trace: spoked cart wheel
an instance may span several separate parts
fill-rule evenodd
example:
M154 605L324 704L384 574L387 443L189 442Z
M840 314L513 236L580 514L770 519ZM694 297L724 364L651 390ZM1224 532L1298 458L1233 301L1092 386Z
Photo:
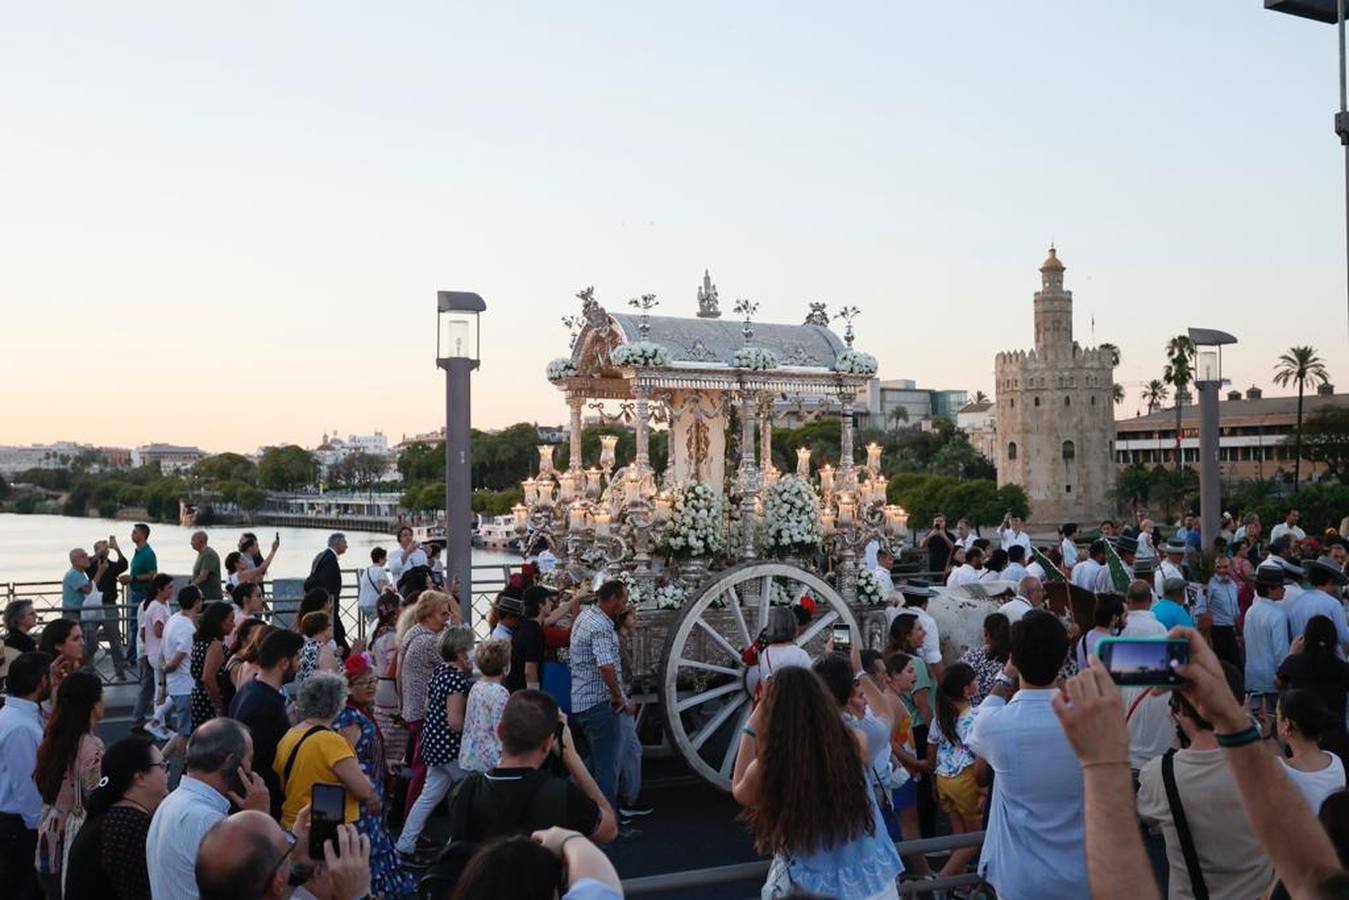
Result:
M660 697L669 739L690 767L707 781L729 792L741 729L750 715L758 673L742 661L741 652L755 640L767 623L770 606L792 603L804 593L816 599L816 614L795 642L814 656L821 652L834 622L843 621L858 636L858 623L840 595L818 575L790 563L750 561L717 573L705 580L696 598L683 605L667 635L661 662Z

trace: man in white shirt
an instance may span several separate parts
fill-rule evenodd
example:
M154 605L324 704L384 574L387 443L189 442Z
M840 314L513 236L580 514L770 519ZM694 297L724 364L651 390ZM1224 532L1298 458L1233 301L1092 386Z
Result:
M1069 580L1073 584L1085 590L1092 591L1099 572L1104 568L1107 551L1106 542L1102 539L1098 539L1090 544L1088 551L1088 556L1072 567Z
M900 615L915 615L921 622L925 630L925 637L920 651L934 678L939 678L943 669L938 623L926 612L927 601L936 594L927 582L919 579L909 579L900 589L906 605L900 608L886 609L887 625Z
M6 888L6 896L28 900L40 896L34 865L38 829L43 813L43 801L33 777L39 747L44 735L44 721L39 705L49 697L50 657L43 652L23 653L10 663L7 673L8 700L0 712L0 804L0 877Z
M998 580L1007 581L1019 584L1022 578L1029 574L1024 563L1029 556L1029 550L1019 544L1015 544L1007 550L1008 558L1008 564L998 575Z
M429 566L429 561L425 552L415 541L412 528L405 525L400 528L397 535L398 548L388 554L387 563L388 572L396 586L403 574L410 569L419 566Z
M887 598L894 592L895 588L890 570L894 564L894 555L889 549L881 548L877 553L875 566L871 570L879 581L882 589L882 596Z
M969 750L986 760L995 774L989 803L986 832L977 870L1007 900L1082 896L1087 880L1084 846L1082 769L1049 702L1058 692L1055 682L1070 647L1066 630L1054 614L1037 609L1027 613L1012 631L1010 662L980 706L969 741Z
M1306 536L1305 531L1299 527L1300 514L1298 508L1289 508L1286 512L1284 521L1274 526L1270 533L1270 542L1276 541L1285 534L1291 535L1295 543L1301 542Z
M1027 575L1019 581L1019 594L1011 600L999 607L998 611L1008 618L1009 623L1013 624L1023 618L1026 613L1033 609L1040 608L1043 603L1045 592L1042 581L1034 576Z
M1028 554L1032 546L1029 534L1022 530L1022 520L1018 517L1008 513L997 530L1003 550L1009 550L1012 545L1020 545L1024 547Z
M1187 548L1186 544L1183 539L1171 538L1163 547L1165 556L1161 561L1153 577L1155 591L1159 596L1164 593L1162 587L1166 581L1172 578L1186 579L1182 567Z
M180 758L185 748L192 729L191 696L195 682L190 670L192 649L201 602L201 590L193 585L188 585L179 590L177 599L180 610L171 616L165 626L161 647L161 655L165 665L158 671L160 682L156 706L168 699L172 699L173 728L177 735L163 747L164 757Z
M967 519L961 518L956 525L956 544L967 552L973 547L977 537L973 532Z
M1140 560L1136 558L1137 544L1137 539L1124 535L1120 535L1115 538L1114 548L1126 570L1136 577L1145 577L1140 571ZM1094 593L1117 593L1110 567L1107 561L1097 573L1095 579L1090 588ZM1145 563L1148 567L1146 577L1151 577L1151 571L1150 564Z
M1060 544L1060 550L1063 567L1070 572L1077 563L1079 554L1075 538L1078 528L1077 523L1065 523L1061 529L1062 537Z
M982 552L976 547L966 552L966 562L952 570L946 582L946 587L955 587L980 581L983 574L983 559Z

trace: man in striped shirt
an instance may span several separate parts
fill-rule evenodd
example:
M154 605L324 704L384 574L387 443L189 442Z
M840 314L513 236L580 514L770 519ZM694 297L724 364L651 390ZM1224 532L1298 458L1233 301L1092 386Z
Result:
M625 696L619 677L619 644L614 619L628 604L628 592L622 581L612 580L602 584L597 593L597 602L583 611L572 626L570 650L572 720L583 727L592 749L586 765L612 809L617 809L617 787L619 754L621 743L620 716L635 714L635 705Z

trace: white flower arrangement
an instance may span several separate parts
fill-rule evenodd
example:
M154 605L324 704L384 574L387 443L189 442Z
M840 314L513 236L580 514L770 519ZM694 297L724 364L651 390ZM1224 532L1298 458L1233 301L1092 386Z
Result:
M547 364L546 371L546 377L551 382L555 382L570 377L574 377L577 373L577 368L570 358L559 358L551 361Z
M655 607L660 610L676 610L682 607L686 599L686 591L676 582L669 582L659 587L655 592Z
M721 498L706 484L693 479L675 492L671 507L671 516L664 533L664 543L674 557L681 558L712 556L720 552L724 546L725 536Z
M734 354L732 363L734 367L754 371L764 371L778 368L779 362L775 354L765 348L754 346L742 346Z
M639 341L628 343L623 343L614 348L610 357L613 364L622 367L659 367L668 365L670 361L670 353L664 346L648 341Z
M786 475L779 478L769 490L764 506L764 547L777 556L813 554L821 543L822 533L817 498L811 485L796 475Z
M624 571L617 574L616 578L624 584L627 589L628 597L630 603L635 606L639 605L642 600L639 583L636 577L632 572Z
M882 606L886 601L886 595L882 584L876 572L869 568L863 568L858 571L856 584L858 601L862 604L868 606Z
M878 361L872 354L849 348L839 353L835 361L834 370L841 373L863 375L874 375L878 370Z

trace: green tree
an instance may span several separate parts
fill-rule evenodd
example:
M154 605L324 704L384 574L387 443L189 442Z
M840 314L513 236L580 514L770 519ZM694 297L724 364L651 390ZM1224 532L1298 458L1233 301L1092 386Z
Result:
M931 471L937 474L946 475L958 478L985 479L996 480L996 470L992 462L971 445L966 434L957 431L934 455L930 464Z
M1279 356L1272 381L1284 388L1291 382L1296 382L1298 391L1297 414L1294 448L1294 486L1299 485L1302 438L1302 423L1305 386L1310 382L1322 384L1328 383L1329 377L1323 360L1318 356L1315 348L1310 346L1295 346Z
M407 446L400 455L397 462L397 467L404 485L411 485L443 477L445 464L445 445L443 441L432 443L414 442Z
M1311 462L1325 464L1327 477L1343 482L1349 474L1349 409L1328 407L1314 413L1306 419L1302 431L1301 458Z
M367 490L378 481L385 468L385 461L383 457L363 451L357 451L346 456L329 468L328 479L335 484L353 489Z
M258 464L258 479L262 486L272 491L296 491L316 483L318 479L319 465L317 458L311 453L296 445L291 444L283 446L267 448Z
M1142 393L1142 400L1150 414L1163 405L1168 397L1168 389L1164 381L1157 379L1153 379L1146 384Z
M231 481L237 481L252 485L256 485L258 478L258 466L254 461L238 453L226 452L204 458L193 465L193 474L206 484L211 485Z
M1167 342L1166 351L1168 362L1164 371L1163 381L1175 388L1175 409L1176 413L1175 450L1176 470L1183 468L1182 439L1182 402L1187 386L1193 381L1193 361L1196 347L1187 335L1178 335Z
M1113 402L1117 405L1122 404L1126 398L1125 387L1117 382L1112 384L1112 396Z
M907 409L902 406L895 406L889 413L887 417L893 428L898 428L901 422L909 422L909 415Z
M1114 492L1116 501L1128 504L1135 509L1141 503L1146 503L1151 493L1153 484L1153 472L1140 463L1135 463L1118 473Z
M1119 347L1112 343L1101 343L1097 348L1101 351L1111 353L1112 367L1119 367L1121 360L1121 355Z

